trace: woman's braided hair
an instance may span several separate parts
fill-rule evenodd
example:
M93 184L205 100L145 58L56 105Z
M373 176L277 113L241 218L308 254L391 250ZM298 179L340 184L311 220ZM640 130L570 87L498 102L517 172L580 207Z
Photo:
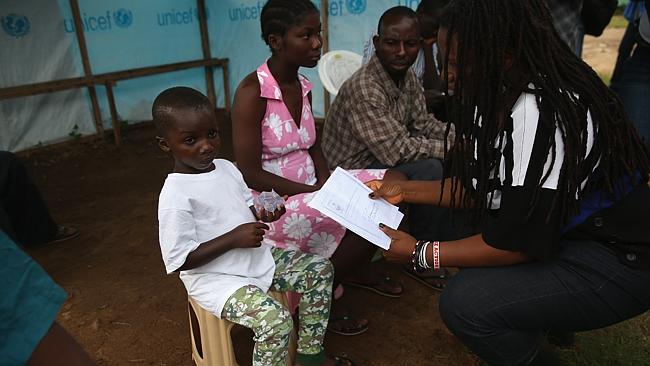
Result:
M540 118L541 127L551 131L558 129L563 143L564 155L557 191L551 210L560 214L563 224L578 211L578 200L593 189L601 189L612 195L619 190L623 176L640 177L645 183L649 170L648 157L644 147L623 109L621 102L592 69L584 62L560 39L553 26L549 10L544 0L452 0L441 18L441 27L447 30L447 44L451 45L452 39L458 43L455 85L449 112L450 120L456 124L456 144L451 153L452 192L458 192L459 187L471 187L475 178L476 190L464 190L459 202L451 202L456 207L476 207L474 220L480 221L490 205L486 198L492 190L489 181L491 171L499 166L501 157L500 150L504 145L504 126L512 105L508 98L509 76L504 66L507 54L512 57L513 67L523 71L525 81L533 83L540 113L547 113L548 118ZM554 161L558 148L553 132L542 142L550 153L549 160ZM587 109L591 114L595 135L591 152L586 157L588 128ZM541 176L529 213L535 208L543 185L553 166ZM590 184L584 185L585 179L591 176ZM474 161L474 148L478 159Z

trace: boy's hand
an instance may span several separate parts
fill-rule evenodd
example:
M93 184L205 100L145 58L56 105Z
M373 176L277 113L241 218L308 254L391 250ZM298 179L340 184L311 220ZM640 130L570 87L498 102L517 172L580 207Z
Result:
M230 233L233 238L234 246L237 248L249 248L260 247L265 231L270 228L265 224L257 222L253 223L248 223L242 224L235 228Z
M275 221L279 219L286 211L284 204L277 206L276 210L270 212L263 208L260 208L259 211L254 207L256 206L251 206L251 209L257 219L261 221L270 223ZM283 202L286 202L288 199L288 195L282 196Z
M279 219L286 211L286 209L284 205L280 205L275 211L271 212L266 211L263 207L259 213L259 220L270 223L275 221Z

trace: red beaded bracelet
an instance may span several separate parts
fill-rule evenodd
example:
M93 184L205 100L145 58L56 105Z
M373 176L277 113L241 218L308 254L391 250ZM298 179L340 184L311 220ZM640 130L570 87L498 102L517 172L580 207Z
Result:
M440 244L438 241L434 241L432 247L433 267L434 271L440 268Z

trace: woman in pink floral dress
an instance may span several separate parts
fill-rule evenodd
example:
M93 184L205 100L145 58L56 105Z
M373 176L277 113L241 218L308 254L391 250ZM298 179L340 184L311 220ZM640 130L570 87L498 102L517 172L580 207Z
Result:
M264 237L278 247L288 247L330 258L335 267L335 287L350 275L352 271L370 260L377 248L307 205L314 193L324 184L330 174L318 141L311 106L311 94L312 84L298 72L299 67L315 67L319 59L322 42L320 34L320 19L317 11L303 11L295 4L295 8L261 15L263 39L271 48L272 56L254 72L246 76L240 84L235 96L232 114L234 151L238 166L249 186L257 192L274 190L281 195L289 196L285 205L287 212L281 219L271 224ZM384 276L376 276L354 281L386 296L399 297L402 291L401 285ZM342 334L359 334L367 329L367 320L350 321L347 317L337 316L336 301L329 329ZM362 181L377 179L404 179L400 173L383 170L359 170L351 172Z

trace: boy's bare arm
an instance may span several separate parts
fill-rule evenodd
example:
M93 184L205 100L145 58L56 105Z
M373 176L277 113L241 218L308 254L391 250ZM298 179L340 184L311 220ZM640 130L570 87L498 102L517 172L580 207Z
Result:
M198 267L222 255L231 249L240 248L250 248L259 247L263 238L264 231L270 228L266 224L255 222L238 225L238 227L220 236L201 244L193 251L189 253L184 264L176 271L188 270Z

